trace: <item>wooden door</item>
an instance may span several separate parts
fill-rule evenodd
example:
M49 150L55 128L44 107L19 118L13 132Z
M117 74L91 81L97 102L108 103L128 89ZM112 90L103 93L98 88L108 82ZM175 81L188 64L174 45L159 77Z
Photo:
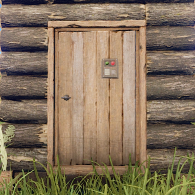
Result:
M100 163L104 163L110 166L109 154L114 165L126 165L129 161L129 154L131 154L132 163L135 163L135 135L136 131L135 126L135 109L136 101L135 84L136 74L135 70L136 54L135 31L90 30L78 32L58 32L56 44L55 81L55 166L57 163L57 155L59 155L60 165L82 165L91 164L90 160ZM119 75L118 79L101 78L101 63L103 58L117 58L119 66ZM65 95L68 95L72 98L67 101L61 98Z

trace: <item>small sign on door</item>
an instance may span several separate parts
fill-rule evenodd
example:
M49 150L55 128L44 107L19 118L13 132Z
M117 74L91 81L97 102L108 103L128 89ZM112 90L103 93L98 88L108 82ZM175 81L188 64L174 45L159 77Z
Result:
M102 78L118 78L118 60L115 58L111 59L102 59Z

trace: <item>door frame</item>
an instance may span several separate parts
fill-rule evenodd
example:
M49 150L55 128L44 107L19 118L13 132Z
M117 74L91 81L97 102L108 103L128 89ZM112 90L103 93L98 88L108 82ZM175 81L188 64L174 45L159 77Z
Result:
M55 79L54 81L55 65L55 31L64 31L63 27L64 28L75 29L76 32L80 28L116 28L117 30L121 29L132 30L136 30L136 161L138 161L146 167L147 154L146 145L147 138L146 131L147 124L146 113L146 53L146 20L124 20L122 21L49 21L48 24L48 78L47 101L47 153L47 162L51 165L54 170L58 167L54 165L55 137L54 127L55 123L55 110L54 106L55 104L54 91ZM69 165L60 167L63 172L65 168L66 175L85 175L93 172L93 168L92 165ZM125 173L128 169L128 166L114 166L115 171L121 175ZM103 173L103 169L97 166L96 169L99 174ZM111 174L113 174L111 166L108 166L108 169ZM47 169L49 170L49 165L47 165Z

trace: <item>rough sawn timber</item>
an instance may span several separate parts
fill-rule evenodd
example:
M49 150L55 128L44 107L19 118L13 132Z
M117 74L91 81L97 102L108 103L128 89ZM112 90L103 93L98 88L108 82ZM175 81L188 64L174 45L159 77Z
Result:
M151 76L147 77L147 99L149 100L154 99L152 100L159 99L195 99L195 84L194 86L195 78L193 75L185 76L179 76ZM0 96L4 98L9 99L41 98L47 98L47 78L39 76L2 76L0 83Z
M189 124L148 124L147 129L147 148L150 149L176 148L175 147L182 149L191 149L195 148L195 138L194 133L195 129L195 125ZM46 148L47 146L47 133L48 129L47 124L21 124L9 123L6 123L2 124L2 129L4 133L6 131L5 130L9 125L13 125L15 128L14 134L15 134L11 142L6 144L12 144L8 147L11 148L28 148L33 147Z
M195 51L156 51L152 52L148 51L147 54L147 71L149 75L159 75L166 74L164 75L177 74L192 75L195 71ZM48 60L47 58L48 52L2 52L1 56L0 65L0 71L8 75L33 75L47 75L48 72L47 67Z
M47 149L45 148L7 148L8 158L8 163L7 170L10 170L10 163L11 165L11 169L16 171L20 171L23 169L24 171L29 170L33 170L33 157L37 161L41 163L45 166L46 166L47 156ZM153 171L161 169L167 169L172 164L174 152L174 149L147 149L147 154L148 158L150 155L151 159L150 170ZM176 155L186 156L188 151L190 155L193 153L195 153L195 149L178 149L176 153ZM175 159L174 166L174 171L176 171L176 168L179 161L180 157L176 157ZM37 170L40 171L45 171L45 170L42 166L37 163L36 164ZM183 172L189 170L189 164L187 163L184 167ZM179 163L183 163L185 159L184 159Z
M195 49L195 32L193 27L183 27L179 26L175 27L165 26L167 27L162 26L158 27L148 27L146 32L147 44L147 49L150 50L191 50ZM3 28L1 35L1 50L4 51L26 51L24 52L31 51L47 51L48 45L47 29L41 27L37 28L24 27L22 28Z
M21 100L17 101L5 100L1 100L0 107L0 120L3 121L26 121L25 123L29 121L32 123L47 123L47 100L45 99L41 100Z
M8 97L13 98L17 97L22 99L23 98L32 98L30 99L37 98L46 98L47 96L47 78L34 76L3 76L0 81L0 96L3 97L7 96Z
M158 51L156 52L147 52L147 68L148 74L156 75L155 74L159 75L166 74L164 75L171 74L176 74L193 75L195 71L195 51Z
M75 21L101 20L119 20L117 21L126 20L145 20L145 5L141 4L61 4L57 5L56 3L52 5L33 5L29 6L17 5L6 5L2 7L2 11L1 18L2 27L34 27L32 26L39 27L37 26L44 27L48 27L48 21L56 20Z
M153 3L151 4L146 4L146 17L147 25L154 26L179 26L194 26L195 16L195 10L194 3L182 3L184 4L176 3Z
M162 99L160 100L165 99L169 100L172 99L195 99L195 84L194 86L195 81L195 77L193 75L190 75L186 76L151 76L147 77L147 99L149 100L154 99L152 100Z
M1 56L0 65L0 71L8 75L20 75L24 74L29 75L47 75L48 72L47 67L48 60L47 57L48 53L46 52L2 52Z

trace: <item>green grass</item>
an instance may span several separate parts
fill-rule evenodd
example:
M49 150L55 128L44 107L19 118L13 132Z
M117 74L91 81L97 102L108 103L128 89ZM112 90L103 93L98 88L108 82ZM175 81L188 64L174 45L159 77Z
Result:
M95 165L101 166L94 162L92 162L94 170L94 174L89 177L88 175L81 177L79 181L75 180L79 178L75 178L71 181L67 181L65 174L62 175L58 159L58 168L54 174L51 164L49 172L45 166L44 167L41 163L33 161L34 167L34 172L36 176L37 181L33 181L32 179L27 179L28 176L32 171L26 174L22 173L8 183L4 182L4 187L0 191L0 195L29 195L33 194L40 195L99 195L166 195L184 195L191 194L195 195L195 190L193 190L193 186L195 189L195 179L192 177L195 176L195 170L193 164L195 160L194 155L185 157L181 156L177 167L176 174L173 174L173 170L176 151L173 157L172 167L168 168L166 175L156 171L153 173L151 173L149 168L150 164L150 159L148 159L148 163L147 167L143 167L144 169L144 174L142 170L137 161L134 166L131 163L131 159L129 156L129 160L128 171L124 175L120 176L114 171L113 165L110 157L110 160L113 170L114 175L112 177L109 173L106 165L104 165L104 175L98 175L95 169ZM39 178L37 169L36 168L36 163L41 164L47 173L47 178ZM181 173L183 168L186 163L189 163L189 170L185 177ZM186 160L180 167L180 163L183 158L186 158Z

